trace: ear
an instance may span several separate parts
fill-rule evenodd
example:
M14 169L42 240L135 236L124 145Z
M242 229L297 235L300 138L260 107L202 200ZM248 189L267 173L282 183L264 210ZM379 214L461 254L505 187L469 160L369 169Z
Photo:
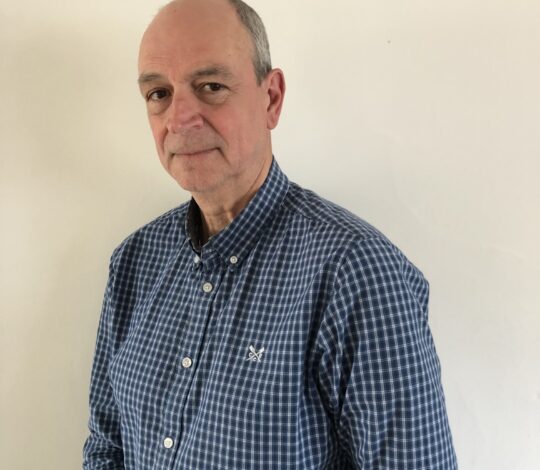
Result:
M272 69L264 80L266 90L268 95L267 118L267 128L270 130L274 129L278 123L284 98L285 90L285 81L283 72L279 69Z

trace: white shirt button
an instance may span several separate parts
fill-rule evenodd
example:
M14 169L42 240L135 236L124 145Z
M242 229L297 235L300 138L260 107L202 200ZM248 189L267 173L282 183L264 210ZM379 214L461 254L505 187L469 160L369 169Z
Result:
M205 282L202 287L203 291L206 293L211 293L213 289L213 285L209 282Z
M197 255L195 255L193 259L193 261L196 265L200 263L201 260L199 256Z
M236 256L231 256L229 260L231 264L235 265L236 264L237 264L239 260L238 259Z
M191 358L187 357L184 357L182 360L182 366L187 369L191 367L193 363Z
M174 446L174 442L172 438L168 437L164 439L163 444L166 449L170 449Z

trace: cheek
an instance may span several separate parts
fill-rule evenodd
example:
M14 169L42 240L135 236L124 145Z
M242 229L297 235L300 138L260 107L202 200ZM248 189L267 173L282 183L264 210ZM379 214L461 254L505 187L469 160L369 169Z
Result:
M260 140L264 137L266 129L266 115L264 105L262 105L258 96L254 96L242 109L242 111L237 118L238 118L238 122L243 124L234 127L233 132L238 132L240 142L247 146L252 147L258 144Z
M156 147L158 151L160 156L163 154L164 144L164 140L166 132L165 126L161 125L161 120L155 117L149 116L149 122Z

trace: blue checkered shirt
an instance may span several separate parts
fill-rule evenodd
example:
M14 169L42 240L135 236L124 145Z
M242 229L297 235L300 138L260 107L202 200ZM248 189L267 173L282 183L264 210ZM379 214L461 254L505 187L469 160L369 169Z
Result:
M441 383L440 366L428 325L428 285L421 273L377 230L349 212L288 181L274 159L268 178L246 208L224 229L198 250L199 212L193 200L165 214L132 234L113 253L98 334L91 380L89 435L84 447L84 470L285 469L457 469Z

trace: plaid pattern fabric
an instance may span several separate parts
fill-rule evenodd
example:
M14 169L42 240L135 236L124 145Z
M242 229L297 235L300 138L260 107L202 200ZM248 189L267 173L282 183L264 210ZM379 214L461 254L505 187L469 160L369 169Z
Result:
M196 232L194 201L181 205L132 234L113 253L99 328L91 381L89 435L84 447L84 469L181 469L427 469L457 469L440 377L440 367L428 325L428 284L420 272L380 232L350 213L289 181L274 161L267 180L242 213L197 252L189 236Z

